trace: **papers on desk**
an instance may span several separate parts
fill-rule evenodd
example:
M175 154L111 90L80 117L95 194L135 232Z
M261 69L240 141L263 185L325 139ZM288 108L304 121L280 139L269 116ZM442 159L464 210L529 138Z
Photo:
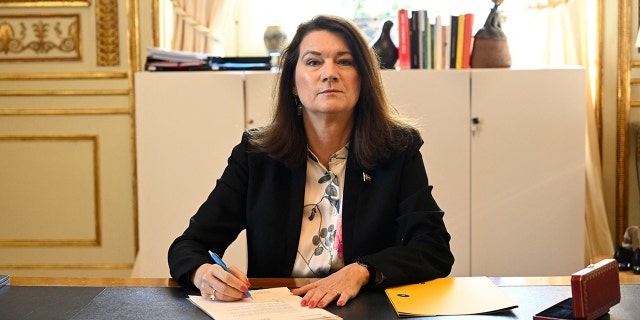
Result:
M207 300L200 296L190 295L188 299L215 320L253 320L258 319L262 320L299 319L309 320L320 319L343 319L323 309L304 307L300 306L301 297L291 294L289 289L285 287L274 288L257 290L250 290L253 299L245 299L233 302L215 301Z
M187 62L206 61L210 56L202 53L189 52L163 49L161 48L152 47L148 49L151 58L160 60L180 62Z
M422 283L400 286L386 289L385 292L399 317L432 316L483 314L510 310L518 306L492 282L487 277L452 277L450 278L441 278Z

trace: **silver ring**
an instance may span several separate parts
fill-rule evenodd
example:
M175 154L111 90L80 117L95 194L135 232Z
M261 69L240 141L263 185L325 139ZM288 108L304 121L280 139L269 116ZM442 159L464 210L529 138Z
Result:
M214 301L216 300L215 297L215 290L213 290L212 294L210 296L210 300Z

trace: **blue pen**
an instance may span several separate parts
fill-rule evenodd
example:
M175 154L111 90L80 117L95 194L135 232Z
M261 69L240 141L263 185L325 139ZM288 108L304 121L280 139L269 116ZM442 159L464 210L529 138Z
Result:
M211 251L209 251L210 255L218 265L219 265L226 271L232 274L234 274L233 273L222 260L217 254ZM243 293L247 296L247 297L252 298L251 294L247 291Z

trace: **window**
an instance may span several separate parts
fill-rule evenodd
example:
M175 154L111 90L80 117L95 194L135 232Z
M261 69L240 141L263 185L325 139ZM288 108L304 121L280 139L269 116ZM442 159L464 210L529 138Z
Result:
M269 25L281 25L289 38L293 36L299 23L321 13L337 15L352 19L358 24L373 25L373 31L364 31L371 41L375 40L384 20L389 19L397 22L397 9L404 8L412 10L425 9L431 14L446 17L457 14L468 13L475 13L473 35L482 27L494 3L490 0L393 0L389 1L371 0L324 0L320 1L302 0L230 0L236 2L232 16L222 32L226 39L224 50L225 56L266 56L267 52L263 40L264 32ZM534 1L522 1L512 0L501 3L500 8L503 15L503 30L507 36L512 57L512 66L517 67L539 66L545 58L540 56L540 50L531 50L531 43L546 35L545 31L535 32L523 14L530 3L538 3ZM160 47L169 49L173 27L173 7L170 0L160 0ZM588 0L589 14L587 21L595 21L595 0ZM562 3L567 4L568 0L548 0L543 7L549 8ZM592 42L595 37L595 23L586 23L589 28L587 33L594 36L586 37ZM397 44L397 23L392 30L392 37ZM367 24L362 20L377 18L373 23ZM596 43L590 43L590 47L595 48ZM595 61L595 57L590 57L590 61ZM549 26L541 26L542 30ZM595 53L596 49L589 52Z
M479 29L483 24L486 17L493 5L493 1L469 0L459 0L455 1L443 0L395 0L391 1L369 0L324 0L320 1L300 0L275 0L271 1L257 0L236 0L236 5L233 16L223 32L226 39L225 48L225 56L261 56L267 54L263 41L263 33L268 25L281 25L288 37L292 37L299 23L309 19L317 14L332 14L358 20L375 20L368 24L380 28L385 19L397 19L397 10L401 8L414 9L426 9L435 15L438 11L444 16L450 14L474 12L477 17L474 24L474 30ZM161 40L160 46L164 48L170 48L173 19L171 0L160 0ZM377 35L368 34L370 40Z

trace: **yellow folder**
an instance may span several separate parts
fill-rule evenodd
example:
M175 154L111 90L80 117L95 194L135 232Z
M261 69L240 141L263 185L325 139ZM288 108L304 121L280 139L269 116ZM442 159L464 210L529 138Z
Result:
M399 317L432 316L457 315L480 314L506 311L518 307L514 302L486 277L451 277L432 280L427 282L388 288L385 291Z

